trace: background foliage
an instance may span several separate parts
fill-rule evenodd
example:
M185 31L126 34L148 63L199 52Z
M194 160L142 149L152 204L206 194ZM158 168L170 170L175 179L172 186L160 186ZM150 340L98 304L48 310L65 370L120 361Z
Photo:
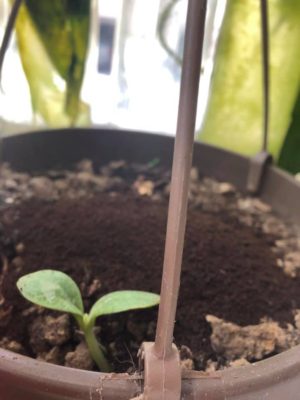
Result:
M33 110L44 119L46 123L52 126L87 124L89 120L89 111L87 106L80 101L80 93L83 77L88 45L90 17L90 0L26 0L21 7L16 23L17 37L21 59L30 88Z

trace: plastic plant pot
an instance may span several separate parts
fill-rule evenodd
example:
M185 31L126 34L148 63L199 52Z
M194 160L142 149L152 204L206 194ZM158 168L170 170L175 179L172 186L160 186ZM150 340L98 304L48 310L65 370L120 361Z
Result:
M4 139L2 149L2 159L17 170L29 172L42 171L59 166L63 168L70 168L77 162L84 158L89 158L94 162L96 167L117 159L123 159L129 162L141 162L146 163L157 157L165 167L171 167L174 138L166 136L136 132L121 131L102 129L87 129L69 130L59 130L29 133ZM143 393L143 377L138 374L131 376L124 374L105 374L72 369L49 364L0 349L0 400L63 400L74 399L91 400L102 399L127 400ZM300 381L300 346L250 366L224 370L210 374L192 371L183 376L181 393L182 399L235 400L256 400L268 398L275 400L295 400L300 399L299 389ZM243 192L247 191L247 182L250 166L250 159L200 143L195 143L193 163L207 176L230 182ZM259 197L271 205L275 211L284 216L290 217L300 225L300 186L291 176L272 166L267 165Z
M192 159L192 154L205 18L206 0L190 0L188 9L177 130L174 147L172 138L156 135L100 129L61 130L31 133L5 139L2 148L2 161L9 162L14 169L28 172L41 171L58 167L69 168L83 158L90 158L96 167L113 160L122 159L128 162L146 163L158 157L162 165L169 167L173 159L172 177L161 294L155 343L143 343L141 349L141 373L132 374L107 374L78 370L52 365L0 350L0 386L1 400L22 400L115 399L174 400L184 399L231 400L256 400L269 398L273 400L299 400L300 368L300 346L261 362L236 369L231 368L213 373L204 373L195 371L181 372L178 351L172 342L175 316L179 287L188 194L188 180ZM263 40L264 64L264 149L252 160L196 142L193 163L205 175L233 183L240 190L257 194L283 216L289 216L300 225L300 185L288 175L271 166L267 151L268 123L268 71L267 40ZM264 36L267 30L267 13L266 0L261 0Z

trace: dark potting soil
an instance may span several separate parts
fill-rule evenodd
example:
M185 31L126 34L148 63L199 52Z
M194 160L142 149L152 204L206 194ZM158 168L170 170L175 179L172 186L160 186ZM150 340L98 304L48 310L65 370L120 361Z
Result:
M35 357L51 353L57 363L64 363L64 355L73 350L80 340L74 321L65 318L60 326L62 333L61 338L45 342L38 337L43 325L53 315L52 326L59 314L32 306L20 296L15 287L17 278L29 272L47 268L59 269L69 274L80 286L87 310L98 297L113 290L130 289L159 292L162 267L167 204L165 200L155 200L130 193L114 193L98 194L91 198L65 199L49 202L35 199L2 211L2 227L1 252L10 259L11 243L19 243L19 254L9 266L9 274L2 273L2 294L5 300L0 321L0 338L5 337L20 344L20 352ZM205 369L207 360L217 360L220 366L227 364L215 354L210 343L211 328L204 318L208 313L243 326L259 323L260 319L267 316L283 324L293 321L293 310L300 307L300 279L287 276L276 264L276 255L272 250L275 238L243 224L225 212L211 213L190 209L188 217L186 240L183 262L180 295L175 328L175 342L178 346L185 345L191 349L196 369ZM106 347L117 371L125 371L137 365L137 351L142 341L154 339L157 309L126 313L98 319L99 337ZM63 324L67 326L68 333L64 336Z

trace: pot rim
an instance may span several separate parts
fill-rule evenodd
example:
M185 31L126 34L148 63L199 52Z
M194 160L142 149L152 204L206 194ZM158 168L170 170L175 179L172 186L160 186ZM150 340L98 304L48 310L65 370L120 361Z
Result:
M8 351L0 348L0 377L8 383L15 382L16 377L23 390L31 390L33 385L35 392L43 392L49 388L53 394L60 394L63 386L63 394L70 397L86 394L88 389L92 393L105 392L108 399L113 398L128 399L142 393L143 376L137 372L131 375L124 373L106 373L76 369L52 364ZM246 366L236 368L230 367L224 370L208 373L192 370L183 373L183 392L189 392L193 386L193 391L200 389L206 393L213 393L217 390L228 398L246 394L255 388L257 390L263 390L286 381L291 382L295 380L299 386L300 372L300 344L291 349L269 358Z

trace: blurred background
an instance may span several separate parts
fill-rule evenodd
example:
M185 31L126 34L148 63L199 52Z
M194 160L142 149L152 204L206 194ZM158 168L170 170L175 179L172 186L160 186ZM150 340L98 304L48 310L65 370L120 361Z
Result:
M110 124L121 127L174 134L175 130L181 69L180 62L165 50L159 38L158 32L159 17L168 4L168 0L101 0L92 2L92 13L90 45L82 90L82 99L90 105L92 124ZM30 92L21 64L16 39L14 37L7 53L2 76L1 116L4 120L19 123L34 123L30 99ZM182 55L187 1L178 1L170 11L165 29L165 37L169 46L180 59ZM205 52L205 63L210 57L211 43L217 8L217 1L213 0L209 2L209 29ZM1 35L3 33L9 10L9 1L1 0ZM208 85L203 82L201 86L207 90ZM222 14L222 6L218 12Z
M187 0L42 0L26 0L17 20L16 29L6 53L1 79L0 106L0 127L2 136L42 127L77 126L84 125L106 125L122 128L174 135L176 126ZM262 138L262 86L259 0L208 0L208 9L198 109L196 138L221 147L251 156L260 150ZM269 0L271 55L271 115L269 148L279 165L296 175L300 170L300 109L299 105L300 65L300 2L296 0ZM0 36L3 36L11 5L10 0L0 0ZM72 37L72 54L68 51L70 32Z

